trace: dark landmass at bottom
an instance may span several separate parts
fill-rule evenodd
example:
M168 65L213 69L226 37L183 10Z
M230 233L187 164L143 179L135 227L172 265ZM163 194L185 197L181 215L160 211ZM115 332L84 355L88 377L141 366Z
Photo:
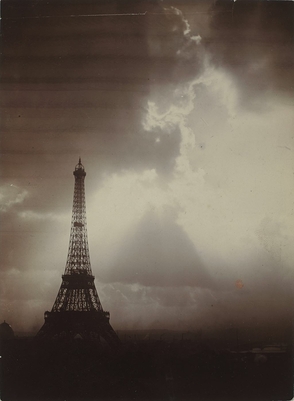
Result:
M236 345L241 349L224 349L200 338L183 338L166 341L162 334L161 339L143 338L128 339L123 335L121 347L116 350L111 350L101 343L81 340L65 341L37 341L33 338L18 338L2 343L1 374L1 401L42 401L131 400L253 400L291 400L293 392L292 344L264 346L265 344Z

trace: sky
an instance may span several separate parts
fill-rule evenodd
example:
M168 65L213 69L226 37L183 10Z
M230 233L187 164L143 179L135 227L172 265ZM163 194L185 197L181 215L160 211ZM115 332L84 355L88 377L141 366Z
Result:
M7 320L17 331L36 331L42 326L44 312L51 309L60 286L68 249L74 180L72 173L80 156L87 172L86 183L87 220L91 263L96 285L104 310L109 310L113 329L151 329L198 330L204 328L286 326L291 323L294 279L293 154L294 97L293 2L203 1L59 1L21 1L5 0L2 9L2 38L0 200L1 207L0 320Z

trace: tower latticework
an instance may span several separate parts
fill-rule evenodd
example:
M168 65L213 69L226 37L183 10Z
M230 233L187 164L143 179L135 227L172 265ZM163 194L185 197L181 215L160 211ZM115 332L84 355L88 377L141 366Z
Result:
M45 312L45 322L37 335L38 337L51 338L75 338L103 340L111 346L119 345L119 339L109 323L110 313L103 310L94 282L90 261L87 232L85 194L85 185L84 187L86 173L80 159L73 172L75 180L72 217L69 247L65 270L60 288L53 306L51 312Z

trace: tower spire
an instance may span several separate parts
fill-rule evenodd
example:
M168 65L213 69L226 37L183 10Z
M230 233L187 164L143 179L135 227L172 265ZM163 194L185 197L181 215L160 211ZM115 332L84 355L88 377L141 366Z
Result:
M117 345L119 341L109 322L109 312L104 312L94 283L94 278L91 267L88 242L86 216L85 189L84 185L86 174L84 167L81 162L81 157L75 167L73 174L75 178L73 203L69 246L64 275L62 277L62 283L52 308L51 312L45 312L45 323L37 335L39 337L45 337L50 338L63 336L70 337L77 335L85 339L102 338L111 345Z
M75 177L75 181L73 202L72 215L70 239L69 247L65 271L65 274L82 274L86 273L92 275L89 252L87 232L86 214L85 191L84 180L85 182L86 173L84 167L81 163L81 158L79 158L79 163L76 165L73 173Z

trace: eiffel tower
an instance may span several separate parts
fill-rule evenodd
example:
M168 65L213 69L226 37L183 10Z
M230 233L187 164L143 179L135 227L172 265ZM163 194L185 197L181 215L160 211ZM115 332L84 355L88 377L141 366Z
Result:
M44 315L45 323L37 334L37 338L43 338L52 339L63 338L72 339L76 338L88 340L97 340L106 342L111 348L119 345L119 339L109 323L110 316L109 312L105 312L102 307L94 282L90 261L87 233L85 195L84 183L86 174L84 167L81 162L80 157L73 173L75 180L71 227L69 247L65 271L62 277L62 283L51 311L46 311Z

